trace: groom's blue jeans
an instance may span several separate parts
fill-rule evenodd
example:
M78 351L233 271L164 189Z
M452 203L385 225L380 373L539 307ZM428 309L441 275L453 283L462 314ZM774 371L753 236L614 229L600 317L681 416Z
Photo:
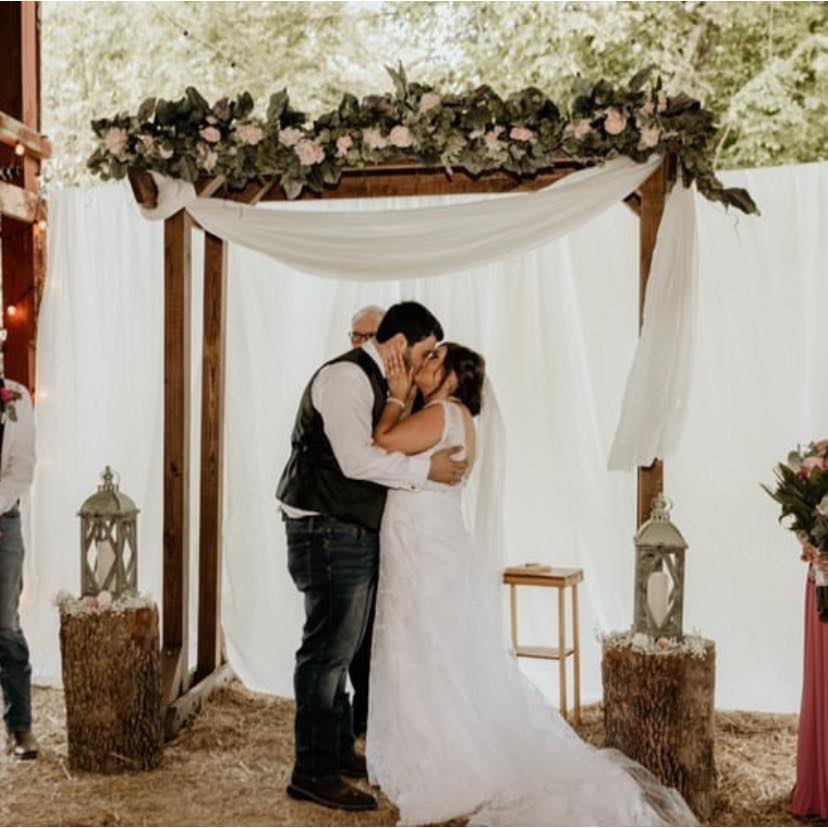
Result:
M0 606L0 680L4 701L4 721L8 731L24 731L31 729L31 670L28 647L20 626L18 611L23 582L23 561L24 553L19 512L16 507L0 516Z
M347 669L365 633L370 604L376 588L379 558L378 532L328 517L314 517L286 520L289 571L298 589L303 593L306 617L301 645L296 654L294 681L296 704L295 734L296 744L295 773L308 778L317 779L339 773L340 762L354 754L354 740L351 707L346 688Z

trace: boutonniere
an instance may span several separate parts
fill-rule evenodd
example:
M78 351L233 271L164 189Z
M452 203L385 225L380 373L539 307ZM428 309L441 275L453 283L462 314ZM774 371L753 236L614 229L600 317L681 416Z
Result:
M4 387L0 389L0 411L2 411L2 422L5 422L7 416L13 422L17 422L17 417L15 404L23 396L18 392L8 387Z

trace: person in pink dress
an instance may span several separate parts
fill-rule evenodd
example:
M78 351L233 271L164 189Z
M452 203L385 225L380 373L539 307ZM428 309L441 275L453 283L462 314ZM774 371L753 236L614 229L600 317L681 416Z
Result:
M803 688L799 724L796 783L789 809L792 815L804 819L828 820L828 624L821 621L818 613L816 591L816 574L819 569L828 579L828 558L821 557L818 550L802 536L803 558L809 563L805 606L805 635Z

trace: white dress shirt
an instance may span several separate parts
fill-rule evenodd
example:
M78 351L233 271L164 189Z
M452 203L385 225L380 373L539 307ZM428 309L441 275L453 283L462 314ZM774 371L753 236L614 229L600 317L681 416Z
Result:
M374 393L369 378L361 367L351 362L339 362L325 367L318 372L311 389L312 403L323 419L324 430L343 474L348 478L371 481L389 488L415 490L420 489L427 479L430 467L430 457L410 457L398 452L389 453L374 444L372 416ZM385 378L385 365L372 339L362 348L376 363ZM283 511L291 518L313 515L317 513L282 504Z
M5 387L20 394L20 399L7 404L0 465L0 514L4 514L14 507L19 499L28 492L33 480L35 464L35 427L32 401L28 389L16 382L5 379ZM14 406L16 420L12 419L8 410L9 406Z

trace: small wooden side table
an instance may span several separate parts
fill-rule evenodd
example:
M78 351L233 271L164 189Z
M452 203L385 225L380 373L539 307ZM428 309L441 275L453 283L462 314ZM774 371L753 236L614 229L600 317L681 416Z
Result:
M566 658L573 656L574 714L574 724L581 724L579 623L578 604L578 584L583 581L583 570L578 568L563 568L535 565L525 565L507 568L504 572L503 580L510 588L511 631L512 645L516 656L559 661L560 713L568 719L567 701ZM521 646L518 642L517 605L517 586L551 587L558 590L558 647ZM568 586L572 592L572 647L566 647L565 591Z

